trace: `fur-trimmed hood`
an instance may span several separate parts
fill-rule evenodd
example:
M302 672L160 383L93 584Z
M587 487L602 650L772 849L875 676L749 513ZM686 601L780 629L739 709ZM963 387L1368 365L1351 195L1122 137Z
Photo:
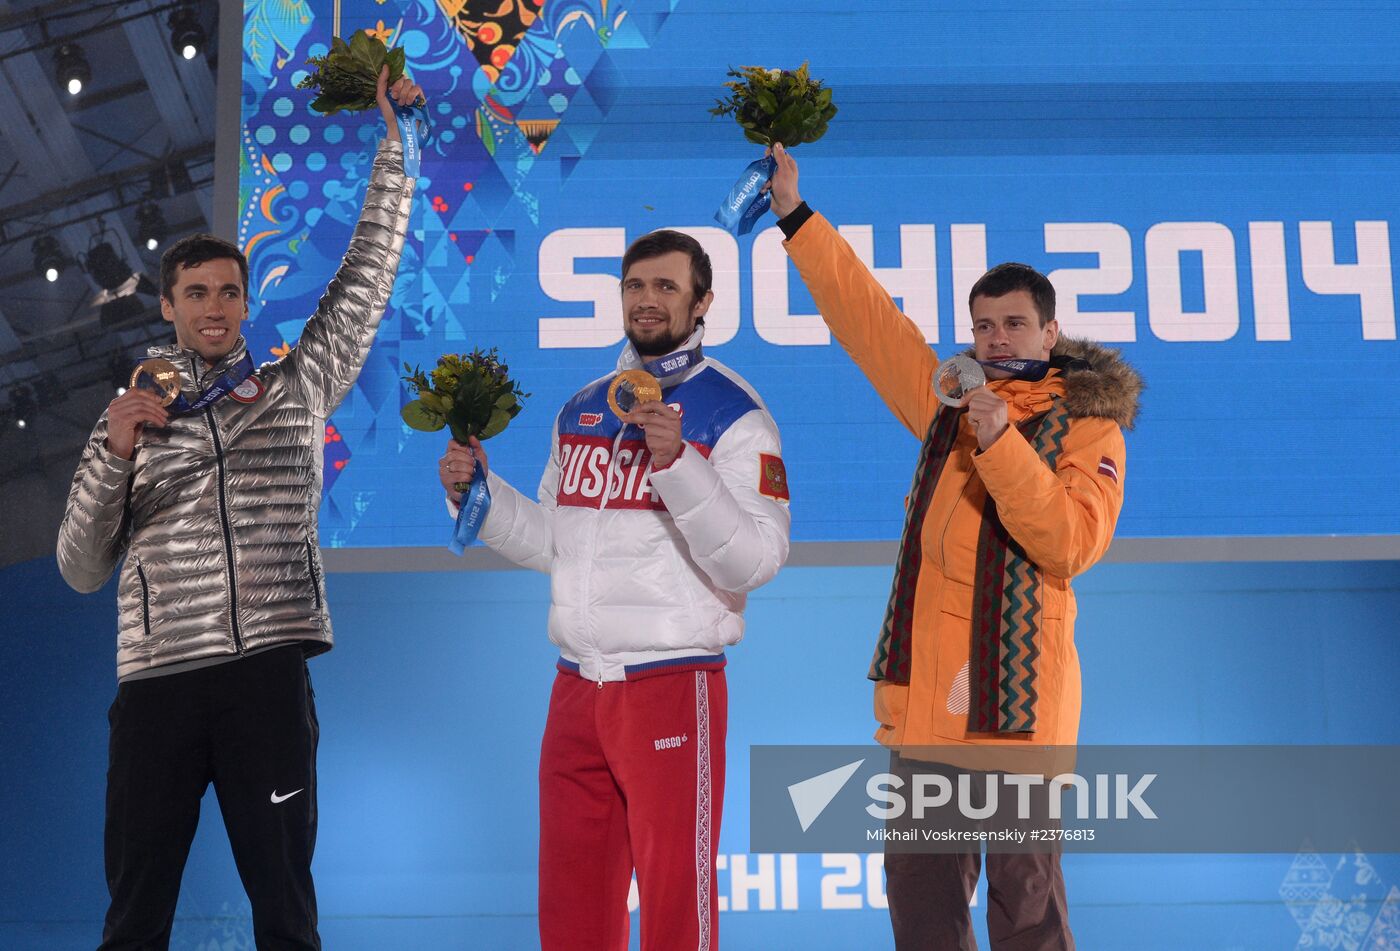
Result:
M1086 361L1090 368L1065 367L1060 370L1066 389L1066 403L1072 417L1100 417L1112 419L1125 429L1132 429L1138 412L1144 383L1140 375L1122 356L1121 351L1087 339L1072 338L1061 335L1052 353L1052 358L1064 357Z

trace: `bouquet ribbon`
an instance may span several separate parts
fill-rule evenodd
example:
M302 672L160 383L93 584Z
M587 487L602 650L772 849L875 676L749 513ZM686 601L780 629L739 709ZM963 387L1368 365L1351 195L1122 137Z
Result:
M453 554L460 556L464 553L465 549L475 543L490 508L491 500L487 478L479 460L467 491L463 494L449 547Z
M715 214L715 220L732 233L739 235L749 234L756 222L771 206L771 194L762 188L771 178L776 169L776 160L770 155L749 164L730 190Z
M422 147L432 140L432 123L425 105L413 105L411 106L395 106L395 114L403 147L405 173L407 177L416 178L420 175Z

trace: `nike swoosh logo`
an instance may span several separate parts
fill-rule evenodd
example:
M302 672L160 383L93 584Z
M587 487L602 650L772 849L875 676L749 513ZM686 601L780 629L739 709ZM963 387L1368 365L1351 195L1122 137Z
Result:
M304 790L303 788L284 795L279 796L275 789L272 793L270 799L273 804L279 804L293 797Z

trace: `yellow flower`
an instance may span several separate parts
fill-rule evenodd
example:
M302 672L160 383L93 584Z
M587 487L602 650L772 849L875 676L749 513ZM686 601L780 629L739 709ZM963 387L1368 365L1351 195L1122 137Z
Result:
M394 28L386 27L385 23L382 19L377 22L375 29L366 29L365 31L368 35L377 39L387 44L394 32Z

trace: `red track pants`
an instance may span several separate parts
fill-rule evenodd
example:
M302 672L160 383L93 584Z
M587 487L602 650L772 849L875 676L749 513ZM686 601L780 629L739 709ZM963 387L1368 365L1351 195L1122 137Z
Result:
M542 951L626 951L630 923L626 900L635 867L641 901L641 948L645 951L712 951L719 947L714 864L720 829L724 779L727 688L722 669L671 672L601 685L562 671L555 680L541 753L539 914Z

